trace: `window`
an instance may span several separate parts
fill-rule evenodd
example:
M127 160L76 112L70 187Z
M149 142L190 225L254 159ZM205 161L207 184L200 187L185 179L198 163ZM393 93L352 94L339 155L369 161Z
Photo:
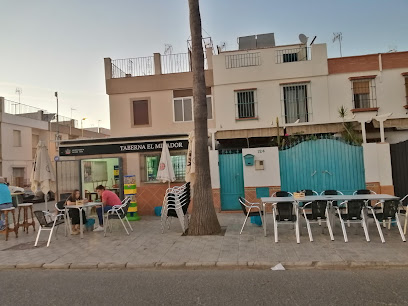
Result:
M17 167L13 167L12 170L13 177L12 180L12 184L16 186L23 187L24 185L24 178L25 168Z
M206 98L207 104L207 119L209 120L213 119L212 108L212 98L211 96L207 96Z
M174 121L177 122L184 122L193 121L193 98L191 97L186 97L182 98L177 98L173 100L174 114ZM207 119L211 120L212 118L213 120L212 107L212 99L211 95L206 97L207 109Z
M146 126L150 125L150 104L148 100L134 100L136 101L132 101L132 115L133 126Z
M33 134L32 135L32 155L33 159L35 158L36 150L37 145L39 141L39 135Z
M283 54L283 60L284 64L286 62L297 62L298 60L298 54L296 53L289 53L287 54Z
M406 76L405 77L405 85L406 101L407 106L408 104L408 75Z
M353 104L355 109L359 109L376 108L376 99L375 78L368 79L362 78L360 79L352 80L352 84Z
M146 181L151 182L156 182L157 173L158 171L158 167L160 160L160 155L151 155L145 157L146 167ZM177 181L184 181L185 179L186 158L186 154L179 154L175 155L171 155L171 159L175 175Z
M192 105L192 99L193 98L190 97L186 98L181 98L175 99L173 100L174 106L174 121L176 122L191 121L193 120Z
M256 95L256 90L250 89L252 90L244 90L236 91L236 118L239 119L252 119L257 118L257 110L256 106L257 102Z
M276 63L280 64L281 63L285 63L303 61L311 60L311 56L310 47L300 47L302 48L297 48L285 49L277 50L275 51L276 59Z
M282 89L285 121L286 123L303 122L309 122L309 109L308 84L300 84L284 85Z
M13 146L16 147L20 147L22 146L21 137L21 131L19 130L13 130Z

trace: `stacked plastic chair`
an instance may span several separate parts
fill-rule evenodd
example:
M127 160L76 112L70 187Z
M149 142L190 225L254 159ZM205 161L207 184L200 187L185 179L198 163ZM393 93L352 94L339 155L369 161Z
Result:
M171 188L168 188L164 197L161 215L161 219L162 233L164 233L164 229L166 225L170 228L171 220L173 218L178 218L182 227L183 233L188 229L189 218L188 213L188 207L191 201L190 183L189 182L183 185Z

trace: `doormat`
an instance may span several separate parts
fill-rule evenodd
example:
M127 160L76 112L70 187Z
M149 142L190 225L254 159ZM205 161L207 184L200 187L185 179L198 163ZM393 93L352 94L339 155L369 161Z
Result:
M34 243L34 241L30 242L29 242L16 245L9 248L4 249L1 251L6 251L11 250L15 251L22 250L26 250L35 249L39 248L44 247L46 246L47 242L39 242L35 248Z
M222 226L221 228L221 232L219 234L215 235L202 235L205 236L225 236L226 230L227 230L227 226ZM184 233L180 236L190 236L188 235L185 233Z

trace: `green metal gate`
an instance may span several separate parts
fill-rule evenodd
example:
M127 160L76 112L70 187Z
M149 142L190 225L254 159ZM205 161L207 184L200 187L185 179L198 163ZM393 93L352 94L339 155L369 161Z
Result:
M335 139L318 139L301 142L291 147L280 151L279 153L281 184L281 189L287 191L293 192L299 190L310 189L319 192L330 189L339 190L346 194L351 194L356 190L361 189L365 189L365 176L363 154L363 147L348 144L343 141Z
M243 198L245 193L244 188L243 165L242 153L237 150L219 150L219 166L220 180L221 210L237 210L241 209L238 199L241 195Z

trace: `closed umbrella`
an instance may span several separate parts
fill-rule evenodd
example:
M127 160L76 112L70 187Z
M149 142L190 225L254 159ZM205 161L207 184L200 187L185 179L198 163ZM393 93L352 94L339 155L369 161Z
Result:
M162 183L168 182L170 187L170 182L172 182L176 180L173 167L172 165L170 153L167 145L165 141L163 141L162 151L160 160L157 174L156 179L159 181L164 182Z
M187 156L186 169L185 178L186 182L191 182L193 185L195 178L195 142L194 131L191 131L189 135L189 140Z
M39 189L41 190L44 195L46 210L48 211L47 201L48 191L55 191L55 176L51 161L49 156L47 147L43 141L39 141L37 148L32 170L30 181L31 181L31 188L34 193Z

